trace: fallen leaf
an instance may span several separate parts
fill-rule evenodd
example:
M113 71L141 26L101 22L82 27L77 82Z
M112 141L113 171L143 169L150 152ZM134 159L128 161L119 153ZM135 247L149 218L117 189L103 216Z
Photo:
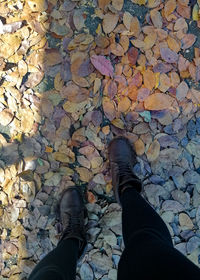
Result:
M104 8L112 1L110 0L98 0L98 2L99 8L104 10Z
M120 119L115 119L111 122L112 124L113 125L121 129L124 129L124 122Z
M16 175L26 181L33 181L34 179L34 174L32 170L26 170Z
M137 74L132 77L129 85L131 86L132 85L136 85L134 86L140 87L142 84L142 77L141 73L138 72Z
M157 159L159 155L160 151L160 145L158 141L159 140L154 140L149 147L146 153L148 161L152 162L153 161Z
M96 55L94 55L90 58L92 63L97 70L103 75L109 76L113 77L114 71L113 67L110 61L108 60L103 56L99 55L100 56Z
M112 5L117 11L121 11L123 7L124 1L125 0L112 0Z
M60 91L61 97L66 98L71 102L79 103L80 102L87 100L89 96L89 91L87 89L83 88L82 88L78 86L74 83L71 81L72 82L68 82L66 86L62 88L61 93Z
M174 38L170 36L168 36L167 41L168 47L173 51L177 53L180 51L181 44Z
M75 27L78 31L82 29L82 27L83 29L85 25L85 21L84 12L80 9L75 9L74 11L73 18L73 22Z
M189 88L186 82L182 81L179 85L176 90L176 96L177 100L181 101L186 97L189 90Z
M139 139L134 142L134 146L135 148L136 154L140 156L144 154L145 150L144 142L139 138Z
M111 53L112 53L116 56L123 56L124 54L124 49L123 48L120 44L114 43L110 45L110 49Z
M181 39L182 46L181 48L185 50L186 49L190 48L195 42L197 38L198 37L193 34L186 34L182 39L182 41Z
M151 10L150 13L151 19L153 23L153 25L157 28L162 28L163 23L162 22L162 18L160 12L155 9L153 10Z
M88 202L93 204L97 201L94 194L90 191L87 191L87 198Z
M121 112L125 112L130 108L131 104L131 102L129 98L128 97L124 97L119 101L118 106L118 111Z
M107 98L104 98L103 101L103 109L105 114L107 118L111 121L116 117L116 112L115 107L113 102Z
M154 31L154 33L152 33L146 36L144 40L144 49L145 51L151 49L154 45L157 39L157 35Z
M103 24L102 22L104 32L107 34L112 32L116 26L118 22L119 18L119 15L118 14L108 13L104 16L103 20Z
M14 116L13 115L11 110L9 109L5 109L1 111L0 114L0 124L4 126L6 126L11 123L11 120L12 122Z
M77 171L80 177L80 180L84 182L88 182L92 179L93 175L91 171L89 169L82 167L76 167L76 171Z
M145 100L149 95L151 91L147 88L142 88L138 90L137 100L140 101L140 102Z
M131 25L131 24L133 17L129 12L124 12L123 17L123 23L126 28L130 31Z
M136 101L137 100L138 92L138 88L134 85L130 85L128 88L128 96L132 101Z
M60 53L59 50L55 49L46 49L44 57L44 64L47 66L52 66L58 64L62 62L62 58Z
M132 47L128 50L128 59L131 65L134 66L136 64L138 57L138 50L136 48Z
M139 35L141 31L140 24L140 23L137 17L132 17L130 25L130 31L134 37L135 35L136 39Z
M178 56L179 58L178 54L168 48L161 48L160 50L161 56L163 60L169 63L176 63L178 60Z
M171 15L173 13L176 7L176 1L174 0L170 0L166 2L164 9L165 17L168 18L170 14Z
M166 75L168 74L162 73L160 76L158 89L163 92L165 92L169 89L171 85L171 81L169 77Z
M150 70L146 70L146 72L145 70L143 76L144 82L144 86L150 90L152 90L155 86L156 81L154 73Z
M160 110L169 109L169 108L172 104L174 100L175 99L166 94L162 93L153 93L145 99L144 104L145 109L150 110Z

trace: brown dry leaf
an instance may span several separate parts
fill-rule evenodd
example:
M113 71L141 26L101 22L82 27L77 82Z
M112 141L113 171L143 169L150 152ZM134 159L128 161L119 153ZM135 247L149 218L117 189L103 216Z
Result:
M79 111L85 107L88 103L88 101L85 101L77 103L72 102L68 101L65 104L64 102L63 108L66 112L71 113L75 113L75 111L78 115L78 111Z
M154 31L154 33L152 33L146 36L144 40L144 49L145 51L151 49L154 45L157 39L157 35Z
M114 104L115 103L108 98L103 98L103 109L105 114L107 118L111 121L116 117L116 112Z
M121 11L123 7L124 1L125 0L112 0L112 5L117 11Z
M168 0L165 5L164 9L165 17L168 18L168 16L172 14L174 11L176 7L176 0Z
M61 91L63 87L64 83L64 81L62 79L60 72L56 74L54 81L54 86L57 91Z
M139 139L135 141L134 144L135 149L136 153L136 154L140 156L144 154L145 150L144 142L140 139Z
M163 73L159 75L161 76L160 77L158 89L163 92L165 92L169 89L171 85L171 81L169 77L168 78L167 74Z
M138 50L136 48L132 47L128 50L128 58L129 62L133 67L136 63L138 58Z
M87 191L87 198L88 202L93 204L94 203L97 201L94 194L90 191Z
M123 23L126 28L130 31L131 25L131 24L133 17L129 12L125 12L123 16Z
M155 9L153 10L151 10L150 13L151 19L153 23L153 25L157 28L162 28L162 23L163 25L162 20L162 18L160 12Z
M33 129L34 119L33 111L29 109L23 109L21 112L22 117L21 118L21 129L23 133L28 133Z
M154 8L160 5L161 1L162 0L148 0L148 7L150 8Z
M124 97L119 101L118 106L118 111L121 112L125 112L130 108L131 104L131 102L129 98L128 97Z
M147 70L145 71L144 72L143 76L144 82L144 86L150 90L151 90L155 87L156 81L155 75L151 70Z
M65 163L69 163L70 161L69 157L65 154L60 152L54 152L52 155L53 159L60 162Z
M48 49L45 51L44 60L44 64L47 66L52 66L58 64L62 62L62 58L60 53L59 50L55 49Z
M112 1L110 0L98 0L98 4L100 9L104 10L104 8Z
M124 53L128 51L129 47L129 40L128 36L122 35L120 38L120 43L119 41L120 44L123 48L124 49Z
M183 50L190 48L195 42L197 38L198 37L193 34L187 34L182 38L181 43L182 41L182 49L185 49Z
M114 43L110 45L110 49L111 53L112 53L117 56L123 56L124 55L124 51L123 47L119 44L118 43Z
M11 110L9 109L4 109L4 110L0 112L0 124L4 126L7 126L13 119L13 115Z
M159 155L160 151L160 145L158 141L159 140L154 140L149 147L146 153L148 161L152 162L153 161L157 159Z
M28 0L27 2L32 12L42 12L46 11L47 7L48 7L47 2L48 1L40 0Z
M61 91L61 95L63 98L67 98L70 102L79 103L86 100L89 96L89 91L87 89L83 88L81 88L71 81L67 83L67 86L63 87Z
M26 75L28 71L28 67L26 62L24 60L20 60L18 63L18 69L19 73L22 77Z
M135 36L137 38L139 35L141 31L140 24L140 23L137 17L133 17L130 24L130 30L133 36Z
M170 36L168 36L167 41L168 47L173 51L177 53L180 51L181 43L180 45L180 41L179 43L178 40Z
M144 41L143 41L139 39L135 39L131 40L131 42L133 45L134 46L137 48L142 49L144 49L145 46Z
M160 110L169 109L174 101L174 98L166 94L162 93L153 93L144 100L144 105L145 109L150 110Z
M19 37L17 33L12 33L14 34L7 34L1 35L0 46L0 57L7 58L13 55L17 50L20 46L21 42L21 38Z
M83 88L88 87L90 86L90 85L86 78L78 76L79 75L72 75L72 79L74 83L81 87L85 87Z
M136 86L134 85L130 86L128 88L128 96L132 101L136 101L137 100L138 90Z
M98 47L103 48L103 49L109 46L110 42L109 42L108 38L107 38L101 34L102 35L97 36L95 40L96 43Z
M80 180L84 182L89 182L92 178L93 177L93 173L88 169L83 167L76 167L76 171L77 171L80 177Z
M109 12L110 13L108 13L104 16L102 26L103 24L103 29L106 34L111 33L113 31L117 24L119 19L119 15L118 14L114 14Z

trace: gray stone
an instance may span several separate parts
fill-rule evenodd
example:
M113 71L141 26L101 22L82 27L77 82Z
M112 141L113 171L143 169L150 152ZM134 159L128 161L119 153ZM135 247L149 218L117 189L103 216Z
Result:
M112 258L114 263L116 268L117 268L120 260L120 256L118 255L114 255L113 253Z
M38 209L41 215L44 216L48 216L48 215L50 211L50 206L46 205L43 205L38 208Z
M184 178L187 184L199 184L200 186L200 175L196 172L192 170L189 170L184 173Z
M186 188L186 184L183 176L181 175L177 176L172 176L173 181L175 185L178 189L185 189Z
M90 262L93 267L95 270L96 271L101 273L105 273L112 268L112 259L106 255L101 253L102 252L95 252L95 253L91 255L91 262Z
M191 154L198 157L199 158L200 158L200 154L199 143L198 143L193 140L192 140L187 144L186 148L190 154Z
M188 208L190 203L190 196L188 192L184 192L180 190L174 190L174 192L173 190L171 194L173 198L173 199L179 202L186 208Z
M109 212L104 215L100 222L101 226L104 227L108 228L112 227L121 223L121 211L111 211L113 212Z
M92 227L94 228L90 228L87 232L90 236L90 241L93 242L96 240L98 234L100 233L101 229L97 227Z
M174 218L174 213L171 211L168 211L164 212L161 216L161 217L164 221L165 223L169 223L173 222Z
M162 206L162 210L165 211L172 211L173 213L177 213L183 211L184 209L184 207L177 201L171 200L167 200L163 202Z
M83 263L80 268L80 273L81 279L88 280L92 280L94 279L94 275L92 270L89 264L87 263Z
M195 186L193 190L192 203L194 207L198 207L200 204L200 193L198 192L196 187Z
M187 253L190 254L194 251L199 247L200 247L200 238L196 236L192 236L194 237L191 237L187 243L186 250L187 248Z
M117 244L117 239L115 235L112 231L108 230L103 230L102 233L104 240L111 246L113 246Z
M180 243L176 245L175 244L175 248L183 254L186 255L186 243L182 242L183 243Z
M148 200L153 206L158 207L160 204L159 198L160 196L162 197L169 193L161 186L159 185L149 184L145 186L144 185L144 190L148 199Z
M112 280L116 280L117 278L117 270L115 269L111 269L110 271L109 269L108 278L108 279Z
M60 183L61 177L62 176L58 173L55 173L54 175L45 181L45 185L48 186L56 186Z

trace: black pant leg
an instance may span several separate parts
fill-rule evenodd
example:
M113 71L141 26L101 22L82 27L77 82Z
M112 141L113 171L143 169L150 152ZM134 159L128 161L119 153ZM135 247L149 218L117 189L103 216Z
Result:
M67 239L62 241L59 245L40 261L33 270L31 274L28 279L29 280L74 280L76 276L76 266L78 258L79 243L78 240L74 239Z
M200 269L190 261L182 254L174 248L170 234L164 222L156 212L142 197L134 188L129 188L124 191L121 198L122 206L122 218L123 236L125 245L125 249L121 257L118 268L118 280L137 279L144 280L148 279L151 280L160 280L191 279L195 280L200 279Z

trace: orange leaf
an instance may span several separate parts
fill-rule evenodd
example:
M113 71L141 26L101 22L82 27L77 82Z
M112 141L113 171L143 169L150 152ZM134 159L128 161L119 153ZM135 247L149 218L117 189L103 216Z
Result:
M45 148L45 152L50 153L52 153L53 149L52 147L46 146Z
M153 93L144 100L144 105L145 109L150 110L160 110L169 109L169 108L174 100L175 99L166 94L162 93Z
M131 102L129 98L127 97L125 97L121 99L118 104L118 111L121 112L126 112L130 107L131 106Z
M149 89L151 90L155 87L156 81L156 79L154 73L150 70L146 70L143 75L144 81L144 86Z
M94 195L91 191L87 191L87 198L88 202L93 204L94 203L97 201Z
M120 44L114 43L110 45L110 49L113 54L117 56L123 56L124 54L124 49L123 48Z

